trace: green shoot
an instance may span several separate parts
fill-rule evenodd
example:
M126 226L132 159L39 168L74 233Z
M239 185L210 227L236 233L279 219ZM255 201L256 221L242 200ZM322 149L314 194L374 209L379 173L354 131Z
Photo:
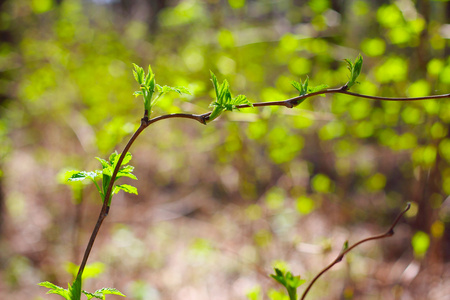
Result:
M146 75L143 68L133 63L134 68L133 72L135 79L140 85L140 90L133 93L136 97L139 96L143 96L144 100L144 108L147 116L151 113L151 109L161 97L165 94L169 92L176 92L181 95L183 94L187 94L191 95L191 92L187 88L179 86L180 87L161 86L155 83L155 76L149 64L148 71ZM153 96L157 90L158 94L152 101Z
M296 300L297 298L297 288L305 282L305 280L300 279L300 276L295 276L290 272L289 271L285 273L279 269L275 267L275 274L271 274L270 276L285 287L288 293L289 297L290 300Z
M75 280L72 285L68 284L68 289L65 289L47 281L46 282L42 282L37 285L41 286L51 289L46 293L49 294L57 294L68 300L80 300L81 298L81 276L78 276Z
M113 174L114 170L117 166L120 156L116 151L110 155L109 160L105 160L101 158L96 157L97 161L98 159L102 165L102 170L97 170L89 172L85 171L69 171L71 175L68 179L68 181L78 181L86 179L93 181L103 201L105 201L105 196ZM115 179L115 181L122 177L127 177L132 179L137 180L136 176L132 174L134 167L126 164L131 160L132 156L130 153L127 153L124 158L121 165L122 166L119 170ZM120 185L114 185L110 198L108 200L108 204L109 206L113 195L118 193L121 190L128 193L137 194L137 190L136 187L126 184ZM102 175L102 182L101 187L98 185L97 180Z
M317 92L322 90L328 88L328 85L324 84L314 87L309 87L309 77L307 77L303 83L300 79L300 82L294 81L291 82L292 86L297 89L298 93L299 91L299 96L303 96L307 94ZM298 104L302 103L306 98L299 100ZM323 96L325 95L320 95Z
M347 82L345 86L347 90L348 89L351 88L355 83L359 83L356 80L360 74L362 66L363 60L363 59L360 53L353 64L349 59L345 59L346 63L347 61L349 72L350 70L350 78L348 82Z
M222 84L219 83L215 75L211 70L211 80L213 84L216 96L216 100L211 103L210 107L213 107L213 110L209 117L209 122L215 119L224 111L232 111L238 108L236 107L243 104L253 106L251 102L243 95L239 95L233 98L231 94L229 85L227 80L224 80Z
M81 278L79 275L75 280L72 285L68 284L68 289L65 289L47 281L39 283L38 285L48 288L47 294L57 294L61 296L67 300L81 300L81 293L85 294L88 300L94 298L105 300L107 294L116 295L125 297L126 296L116 289L112 288L103 288L94 292L95 293L90 293L81 289Z

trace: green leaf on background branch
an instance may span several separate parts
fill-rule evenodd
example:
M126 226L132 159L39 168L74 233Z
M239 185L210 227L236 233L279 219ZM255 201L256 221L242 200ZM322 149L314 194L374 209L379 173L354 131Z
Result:
M353 64L349 59L345 59L346 63L347 61L349 72L350 70L350 78L348 82L347 82L345 86L347 90L348 89L351 88L355 83L359 83L356 80L360 74L362 67L363 59L360 53Z
M140 84L140 90L133 93L136 97L139 96L143 96L144 100L144 107L147 117L151 113L151 109L162 96L169 92L175 92L180 95L187 94L191 95L191 93L186 87L178 86L179 87L161 86L155 83L155 76L149 64L147 75L143 68L133 63L134 68L133 72L135 80ZM158 92L157 96L153 99L155 92Z
M295 276L290 272L289 271L285 273L279 269L275 267L275 274L271 274L270 276L285 287L288 293L289 297L290 300L296 300L297 298L297 288L305 282L305 280L300 279L300 276Z
M233 98L230 91L230 87L227 80L224 80L222 84L219 83L215 75L211 70L211 80L213 84L215 92L216 98L209 106L214 108L209 117L209 121L213 120L220 116L224 111L232 111L239 108L236 106L243 105L248 105L253 107L252 103L243 95L239 95Z

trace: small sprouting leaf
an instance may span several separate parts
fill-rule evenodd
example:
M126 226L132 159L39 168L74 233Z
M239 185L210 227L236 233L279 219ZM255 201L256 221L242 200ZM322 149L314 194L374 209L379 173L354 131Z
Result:
M114 166L117 162L120 156L118 155L117 151L114 151L109 157L109 165Z
M57 294L63 297L68 300L71 300L69 293L69 291L65 289L47 281L37 284L40 286L42 286L50 289L51 290L47 291L47 294Z
M70 177L68 177L67 181L80 181L85 179L89 179L94 180L98 177L99 177L100 173L97 171L93 171L89 172L85 171L68 171L67 173L66 171L66 176L70 174L71 173Z
M135 78L135 79L139 84L143 84L144 82L144 71L142 67L138 66L138 65L133 63L134 69L136 70L133 70L133 74Z
M343 252L347 250L349 246L349 244L347 240L346 240L343 245L342 251L340 252Z
M233 98L231 94L229 84L227 80L224 80L222 84L219 84L217 78L211 70L211 80L213 84L216 96L216 99L210 105L210 107L213 107L213 110L209 116L209 121L216 119L222 112L226 110L231 111L238 108L239 105L248 105L253 107L252 103L243 95L238 95L237 97Z
M186 94L191 95L191 93L187 88L182 86L172 87L166 85L164 86L156 85L160 93L163 94L170 92L175 92L179 94L179 95Z
M239 105L248 105L252 107L253 107L253 104L249 101L245 95L238 95L238 96L232 99L232 103L233 107L234 108Z
M210 70L211 80L213 83L213 84L215 91L216 95L216 99L219 99L219 84L217 78L213 72L211 71Z
M125 155L125 156L121 164L121 165L125 165L131 161L132 157L131 153L127 152ZM120 156L121 155L117 155L117 158L112 165L114 167L115 167L117 163Z
M294 88L296 88L299 93L300 96L302 96L303 91L303 87L302 83L296 81L292 81L291 84Z
M328 88L329 86L326 84L321 84L321 85L314 87L308 87L308 93L313 93L321 91ZM325 96L323 93L321 96Z
M118 174L117 172L116 180L122 177L126 177L130 178L134 180L137 180L137 178L134 174L130 173L134 170L134 167L131 166L127 166L127 170L119 170Z
M278 268L274 268L276 274L271 274L270 276L285 287L288 293L289 297L290 300L296 300L297 296L297 288L305 282L305 280L300 279L300 276L295 276L290 272L289 271L285 273L280 270Z
M308 92L309 77L307 77L303 83L300 79L300 82L294 81L291 82L292 86L298 90L299 94L299 96L303 96L307 94Z
M108 162L109 161L107 161L104 159L98 157L94 157L102 164L102 168L105 169L109 168L110 166Z
M348 68L350 72L350 76L349 80L345 86L347 89L353 86L353 85L358 82L356 80L360 74L362 67L363 59L361 55L360 53L353 64L349 59L345 59L346 63L347 61Z
M94 298L105 300L106 299L105 296L107 294L117 295L125 297L127 297L115 288L103 288L99 290L98 290L93 293L89 293L85 291L82 292L87 296L88 300Z
M121 190L128 193L136 194L136 195L138 194L137 189L136 187L126 184L122 184L124 185L119 185L115 186L112 194L116 194Z

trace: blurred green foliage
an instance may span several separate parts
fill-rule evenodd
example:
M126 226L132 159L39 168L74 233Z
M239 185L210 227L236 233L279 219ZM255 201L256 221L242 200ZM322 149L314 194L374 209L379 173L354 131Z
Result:
M131 96L136 87L131 73L133 61L141 66L151 64L160 81L172 86L187 86L193 95L180 97L175 93L167 95L154 109L154 115L178 112L205 113L215 93L209 79L209 69L230 83L235 94L245 94L251 102L282 100L299 95L290 82L309 79L310 85L341 86L349 80L344 59L354 59L359 52L365 58L358 84L351 87L355 92L381 96L417 96L448 93L450 80L449 39L447 23L449 3L444 1L323 1L180 0L169 3L157 10L146 1L125 5L125 1L37 0L1 1L0 26L0 139L0 170L8 234L0 242L0 258L8 273L5 290L12 294L24 284L17 280L26 274L30 284L59 275L49 260L56 250L74 243L65 233L71 228L67 221L74 214L67 189L56 184L56 175L62 168L85 169L96 168L90 157L103 156L121 148L125 139L136 129L143 112L140 100ZM323 215L343 226L356 226L366 222L382 225L390 224L390 216L410 200L418 210L407 219L416 234L410 236L417 259L435 258L442 262L447 259L448 245L438 243L448 237L449 213L442 204L450 193L450 103L447 99L416 102L381 102L341 95L307 99L297 108L252 108L224 114L206 127L183 120L162 122L149 129L135 146L138 186L142 199L175 199L181 199L192 190L200 191L208 201L229 208L228 204L239 204L243 212L227 223L222 220L216 223L230 231L234 223L246 228L244 253L260 263L273 246L293 244L306 235L295 228L310 218ZM11 228L27 228L31 215L42 215L34 228L39 231L40 243L48 245L48 250L39 250L39 260L12 239ZM155 288L171 299L173 286L155 287L137 281L129 286L129 295L141 300L156 294ZM153 234L162 252L168 251L174 228ZM211 252L215 243L198 237L189 247L202 253ZM166 266L163 258L143 265L135 262L136 273L124 271L124 275L134 276L150 265L160 271ZM79 197L94 198L92 189L87 188ZM96 217L95 209L89 209L85 218ZM118 257L112 257L114 267L121 268ZM63 255L55 259L60 262L73 259ZM200 207L207 217L214 213ZM280 299L275 290L268 297ZM91 228L81 228L83 237ZM277 248L281 260L286 254ZM44 275L32 273L38 268ZM322 291L333 288L324 284ZM33 178L24 184L22 178Z

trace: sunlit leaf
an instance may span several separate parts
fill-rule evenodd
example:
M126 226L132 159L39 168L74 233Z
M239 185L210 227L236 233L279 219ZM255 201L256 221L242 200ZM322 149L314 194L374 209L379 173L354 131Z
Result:
M286 272L286 273L277 268L275 268L275 274L271 274L270 276L285 287L288 293L289 297L290 300L297 300L297 288L305 282L305 280L300 279L300 276L294 276L290 271Z
M115 295L126 297L126 296L116 289L114 288L103 288L98 290L93 293L91 293L84 291L82 292L86 295L88 300L94 298L105 300L107 298L104 296L108 294Z
M363 59L360 53L353 64L349 59L345 59L346 63L347 61L349 72L350 70L350 78L346 85L347 88L351 88L351 87L358 82L356 80L360 74L362 67Z
M136 187L126 184L122 184L124 185L118 185L114 187L113 194L117 194L121 190L128 193L136 194L136 195L138 194L137 189Z
M40 286L42 286L50 289L51 290L47 291L47 294L57 294L63 297L68 300L72 300L70 297L70 295L68 290L58 286L54 284L47 281L37 284Z

